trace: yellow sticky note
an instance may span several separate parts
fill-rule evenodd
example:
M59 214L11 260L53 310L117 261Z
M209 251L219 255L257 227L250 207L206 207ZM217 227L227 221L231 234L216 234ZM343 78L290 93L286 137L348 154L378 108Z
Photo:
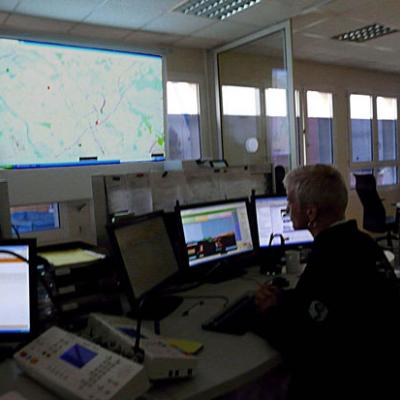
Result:
M178 349L182 351L183 353L188 354L195 354L199 352L203 347L203 344L199 342L190 340L171 338L165 338L165 339L169 345Z

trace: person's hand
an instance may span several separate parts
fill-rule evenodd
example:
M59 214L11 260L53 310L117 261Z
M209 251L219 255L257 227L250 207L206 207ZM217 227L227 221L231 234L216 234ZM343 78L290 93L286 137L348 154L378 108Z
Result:
M260 286L255 294L255 303L257 308L260 313L264 313L277 304L278 300L278 295L280 291L279 287L274 286L269 283Z

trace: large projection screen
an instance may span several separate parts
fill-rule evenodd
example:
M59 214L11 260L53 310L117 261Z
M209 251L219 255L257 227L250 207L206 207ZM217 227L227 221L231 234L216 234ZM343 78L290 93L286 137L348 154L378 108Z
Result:
M2 38L0 42L0 167L10 169L40 168L111 164L139 161L156 161L165 159L163 61L161 56L149 54L21 40Z

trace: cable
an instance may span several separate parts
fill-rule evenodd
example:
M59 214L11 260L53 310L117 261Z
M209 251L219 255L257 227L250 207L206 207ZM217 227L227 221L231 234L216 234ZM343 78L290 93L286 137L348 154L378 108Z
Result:
M19 254L9 250L6 250L0 249L0 253L4 254L8 254L13 256L20 260L29 264L29 260Z
M17 238L17 239L21 239L19 232L16 226L17 225L12 224L11 226Z
M204 301L202 300L199 301L191 305L189 308L182 312L181 316L188 316L191 310L196 307L199 306L200 306L204 305Z

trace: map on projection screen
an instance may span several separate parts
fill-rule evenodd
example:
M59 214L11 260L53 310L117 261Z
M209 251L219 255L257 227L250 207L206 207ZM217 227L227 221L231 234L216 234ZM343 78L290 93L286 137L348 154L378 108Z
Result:
M163 160L165 155L163 73L162 57L155 55L61 45L18 40L0 39L0 167L5 168L30 168L122 163L136 161Z

